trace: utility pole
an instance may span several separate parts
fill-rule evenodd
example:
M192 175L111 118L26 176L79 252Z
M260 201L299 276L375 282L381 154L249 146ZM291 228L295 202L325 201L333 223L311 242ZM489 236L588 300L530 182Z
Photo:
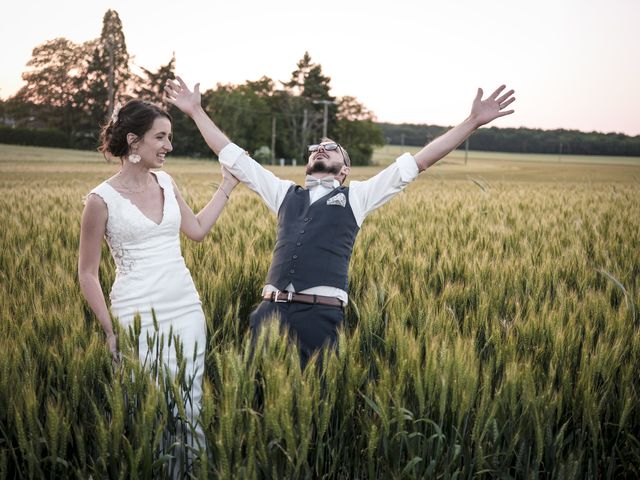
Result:
M469 144L469 139L467 138L465 142L465 159L464 164L467 165L468 158Z
M304 160L307 149L307 132L308 114L308 110L304 109L303 113L302 134L301 157L302 160L303 158Z
M272 118L272 128L271 149L271 164L275 164L275 154L276 132L276 118L274 115Z
M316 104L320 104L324 105L323 124L323 137L327 137L328 119L328 106L334 104L335 104L335 102L327 100L314 100L313 103Z
M564 143L560 142L559 149L558 158L558 162L561 163L561 158L563 151L563 144Z

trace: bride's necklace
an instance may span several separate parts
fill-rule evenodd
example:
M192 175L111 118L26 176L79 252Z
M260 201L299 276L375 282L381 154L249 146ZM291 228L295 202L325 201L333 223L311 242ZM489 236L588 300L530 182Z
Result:
M143 188L138 187L137 189L135 188L130 187L123 183L121 179L118 179L118 186L126 193L134 194L141 193L145 192L148 188L150 184L149 178L147 178L147 181ZM118 173L118 175L116 177L120 175Z

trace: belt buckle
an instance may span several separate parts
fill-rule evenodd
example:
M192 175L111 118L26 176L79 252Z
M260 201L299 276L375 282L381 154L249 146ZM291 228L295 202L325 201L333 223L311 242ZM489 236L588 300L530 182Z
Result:
M274 303L291 303L293 294L293 292L287 292L287 296L286 299L280 300L278 298L280 293L284 293L278 290L274 293Z

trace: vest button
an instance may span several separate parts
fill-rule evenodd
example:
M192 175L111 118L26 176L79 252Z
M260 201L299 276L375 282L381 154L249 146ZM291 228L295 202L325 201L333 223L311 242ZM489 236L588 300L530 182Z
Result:
M305 230L304 229L300 231L300 234L304 234L305 232Z
M291 258L296 259L299 257L297 255L292 255L294 256Z
M296 270L292 269L290 271L291 274L295 273L295 271Z
M301 246L301 242L297 242L296 246L297 244L297 246Z

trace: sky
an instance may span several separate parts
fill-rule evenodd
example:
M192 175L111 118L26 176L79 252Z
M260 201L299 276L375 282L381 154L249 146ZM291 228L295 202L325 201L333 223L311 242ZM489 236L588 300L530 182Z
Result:
M116 9L122 21L128 50L135 64L153 70L168 62L175 51L177 72L189 84L200 82L202 91L219 83L240 83L266 76L278 81L287 81L306 50L314 62L322 65L323 73L331 78L333 96L353 95L383 122L453 125L465 120L478 87L488 93L502 83L516 91L515 114L494 121L497 127L560 128L640 135L640 0L386 0L326 0L321 3L298 0L197 0L136 0L27 0L6 2L0 8L0 97L6 98L17 91L34 46L60 36L79 43L99 37L105 10Z

